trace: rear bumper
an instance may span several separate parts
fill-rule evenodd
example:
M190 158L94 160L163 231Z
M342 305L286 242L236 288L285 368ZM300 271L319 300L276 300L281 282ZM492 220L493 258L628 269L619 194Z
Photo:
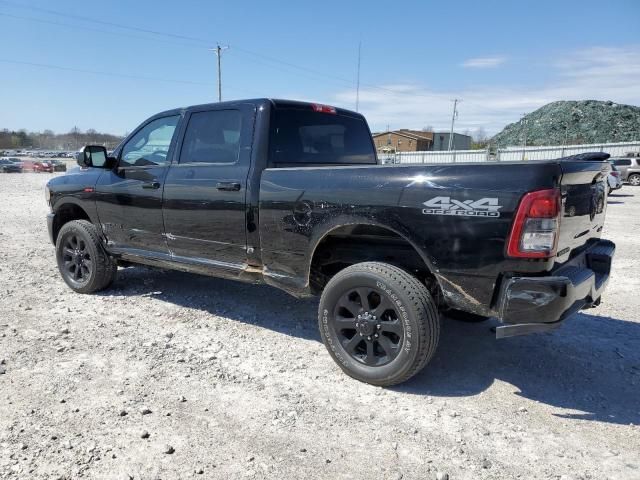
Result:
M608 281L616 244L607 240L599 240L583 252L552 272L548 277L511 277L503 280L498 300L498 318L505 324L496 328L496 337L501 338L551 330L559 326L564 319L583 308L597 305Z

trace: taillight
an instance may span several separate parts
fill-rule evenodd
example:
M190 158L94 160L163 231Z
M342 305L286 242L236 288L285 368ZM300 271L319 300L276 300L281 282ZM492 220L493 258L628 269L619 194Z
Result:
M323 113L336 114L336 108L328 105L316 104L312 104L311 106L315 112Z
M560 208L560 192L556 189L547 189L528 193L523 196L515 216L510 236L508 241L507 254L512 257L529 258L546 258L553 257L556 253L558 237Z
M616 177L616 178L620 176L620 172L618 171L612 171L610 174L615 177Z

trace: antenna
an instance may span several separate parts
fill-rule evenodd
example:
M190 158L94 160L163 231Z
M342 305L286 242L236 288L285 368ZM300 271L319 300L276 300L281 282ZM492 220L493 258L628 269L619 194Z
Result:
M361 56L361 40L358 45L358 50L357 71L356 93L356 100L355 109L357 113L359 110L359 96L360 78Z

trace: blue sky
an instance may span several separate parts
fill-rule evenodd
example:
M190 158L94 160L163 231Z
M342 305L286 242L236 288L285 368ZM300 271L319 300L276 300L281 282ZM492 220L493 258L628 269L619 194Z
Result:
M0 0L0 128L67 131L76 126L121 134L132 129L146 117L164 109L216 100L215 54L207 49L219 42L230 47L223 55L223 95L225 99L269 96L312 100L354 109L358 42L362 41L360 107L374 130L392 127L448 129L453 98L462 98L456 130L496 132L525 113L554 100L597 99L640 105L640 0L521 1L391 2L328 0L321 2L284 1L272 2L164 1Z

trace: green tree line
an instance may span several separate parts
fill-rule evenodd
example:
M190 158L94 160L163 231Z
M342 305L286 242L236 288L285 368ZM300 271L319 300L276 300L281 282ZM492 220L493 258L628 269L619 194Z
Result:
M83 131L77 128L73 128L67 133L56 134L51 130L45 130L41 132L29 132L23 129L16 131L6 129L0 130L0 149L33 149L56 150L76 150L83 146L88 144L103 145L108 148L113 148L121 141L123 137L105 133L98 132L94 129L90 129Z

